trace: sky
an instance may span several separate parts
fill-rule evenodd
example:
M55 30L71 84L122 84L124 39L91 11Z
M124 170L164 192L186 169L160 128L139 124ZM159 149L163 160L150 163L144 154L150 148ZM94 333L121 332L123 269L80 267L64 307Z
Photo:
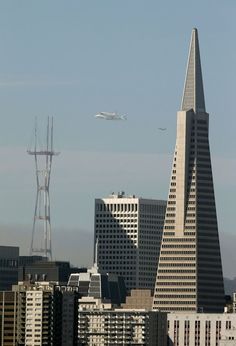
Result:
M232 264L236 256L229 248L236 240L234 219L236 186L235 132L236 128L235 97L236 73L235 17L236 5L235 0L181 1L101 0L97 1L65 0L38 1L22 0L0 0L0 9L0 212L0 244L20 245L22 254L28 254L36 193L34 159L25 152L29 146L36 116L43 142L48 115L54 117L55 148L61 155L54 157L50 189L54 258L68 260L77 265L88 265L91 261L94 215L94 198L105 197L112 192L122 191L148 198L167 199L172 155L174 150L176 131L176 113L180 108L191 31L193 27L198 27L206 104L206 108L210 115L210 141L219 227L225 276L236 277L235 269ZM128 121L113 122L94 119L94 115L100 111L117 112L127 115ZM160 132L157 127L167 127L166 131Z

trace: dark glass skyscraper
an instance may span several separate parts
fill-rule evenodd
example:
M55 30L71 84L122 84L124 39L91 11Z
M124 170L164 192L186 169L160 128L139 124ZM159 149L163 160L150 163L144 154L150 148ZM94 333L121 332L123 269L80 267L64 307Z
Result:
M16 284L18 281L18 271L19 251L19 247L11 246L0 246L0 291L3 291L10 290L13 284Z

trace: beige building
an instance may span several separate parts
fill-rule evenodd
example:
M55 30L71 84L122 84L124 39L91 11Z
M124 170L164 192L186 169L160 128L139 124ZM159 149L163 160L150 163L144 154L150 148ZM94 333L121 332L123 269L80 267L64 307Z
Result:
M126 302L125 304L121 304L121 307L125 309L140 309L151 310L152 308L153 298L151 290L139 289L133 289L135 290L131 290L130 294L131 295L126 297Z
M224 306L224 289L220 248L219 241L210 152L208 135L209 129L209 116L205 109L205 105L199 47L197 29L193 29L190 46L186 77L181 109L177 115L177 136L172 168L166 214L155 287L153 309L158 309L169 312L175 311L210 312L223 312Z
M55 333L55 325L53 325L52 312L54 307L56 310L56 300L53 298L55 285L48 282L37 282L33 283L27 282L21 282L17 285L13 286L13 290L17 293L18 297L17 306L18 304L17 341L19 345L32 346L40 346L50 342L52 340L57 340ZM58 322L60 319L61 314L58 314Z
M116 274L123 277L127 288L129 289L142 288L154 290L155 280L161 240L162 236L164 219L166 207L166 201L139 198L134 196L127 196L123 193L113 194L106 198L95 200L95 223L94 254L97 242L97 249L98 257L97 261L99 269L104 272Z
M75 288L69 287L58 286L53 283L44 281L36 282L28 282L19 282L18 285L13 286L13 290L17 295L17 341L16 345L29 346L56 345L73 345L74 339L77 338L77 333L75 337L73 328L78 323L74 319L78 310L74 308L77 304L77 292ZM65 337L67 341L65 344ZM74 326L70 325L74 323Z
M58 286L54 283L46 282L30 282L19 282L18 285L14 285L12 291L0 292L0 346L22 346L63 345L67 346L74 345L77 341L77 326L78 296L78 290L76 287L62 286Z
M168 343L169 346L230 346L236 345L236 314L232 313L221 313L217 314L213 313L205 314L207 313L191 313L170 313L167 315L168 323L168 334L169 338Z

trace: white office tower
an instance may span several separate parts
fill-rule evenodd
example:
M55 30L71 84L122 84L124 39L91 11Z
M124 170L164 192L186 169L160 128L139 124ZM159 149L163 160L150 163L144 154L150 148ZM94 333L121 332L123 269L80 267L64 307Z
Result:
M127 289L144 288L154 290L155 280L164 220L166 205L166 201L139 198L134 196L126 196L123 192L118 194L113 194L106 198L95 200L95 226L94 249L94 255L97 251L97 262L99 270L123 276Z
M209 116L205 109L204 95L201 68L197 28L193 29L191 40L184 91L181 108L177 115L177 136L173 162L165 221L155 289L153 309L158 309L164 311L186 311L223 312L224 302L224 290L220 249L217 222L212 173L208 134Z

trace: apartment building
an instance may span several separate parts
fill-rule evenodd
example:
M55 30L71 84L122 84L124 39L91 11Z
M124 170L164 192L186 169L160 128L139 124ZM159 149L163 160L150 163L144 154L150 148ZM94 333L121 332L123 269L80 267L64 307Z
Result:
M119 309L105 309L101 307L94 309L89 309L85 310L84 308L79 309L78 316L78 345L97 346L124 345L166 346L166 314L158 312L148 311L140 309L135 310Z

